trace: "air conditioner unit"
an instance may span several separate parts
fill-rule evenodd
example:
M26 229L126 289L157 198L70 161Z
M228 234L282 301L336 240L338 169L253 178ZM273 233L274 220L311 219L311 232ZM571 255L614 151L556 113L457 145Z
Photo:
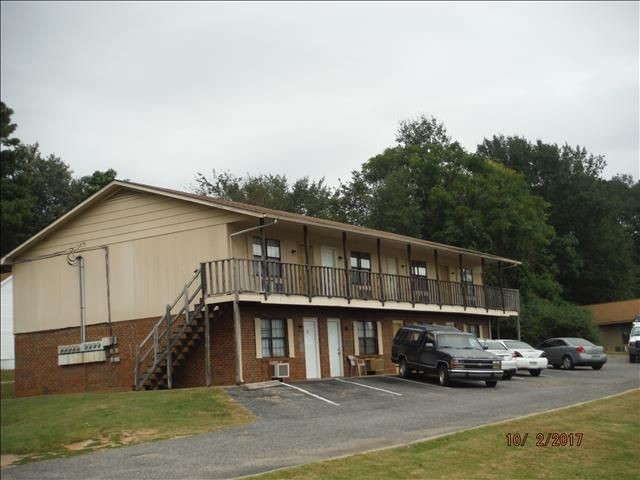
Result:
M272 365L273 368L272 375L273 378L285 378L289 377L289 364L287 363L277 363Z

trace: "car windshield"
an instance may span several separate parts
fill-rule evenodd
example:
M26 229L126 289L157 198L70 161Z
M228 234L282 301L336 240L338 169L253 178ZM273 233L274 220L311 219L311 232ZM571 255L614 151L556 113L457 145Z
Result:
M632 328L630 335L633 336L640 336L640 325L637 325Z
M510 349L532 349L534 348L530 345L524 342L512 340L504 340L504 344Z
M594 344L585 339L579 338L567 338L565 339L569 345L576 346L593 346Z
M472 349L483 350L477 339L473 336L466 334L439 334L438 337L438 348L449 348Z
M484 345L490 350L507 350L507 348L499 342L497 341L492 340L488 340L484 342Z

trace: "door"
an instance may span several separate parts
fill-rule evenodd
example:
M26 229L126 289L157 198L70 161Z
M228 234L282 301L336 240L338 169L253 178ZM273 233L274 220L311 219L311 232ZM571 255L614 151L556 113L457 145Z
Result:
M340 319L327 319L328 341L329 354L330 372L330 377L336 377L343 376L343 364L342 353L341 336Z
M337 275L336 269L337 265L337 250L335 247L321 246L321 266L319 288L320 286L320 295L331 297L338 296L336 291L337 279L336 275Z
M398 272L397 267L397 259L394 257L386 257L386 272L389 276L385 277L386 281L384 282L385 292L385 296L389 299L398 301L398 280L397 276Z
M440 286L440 294L441 302L446 305L452 305L452 296L450 280L449 273L449 267L441 265L439 267L439 275L441 283Z
M306 378L309 379L321 378L320 370L319 347L318 342L317 319L311 318L306 318L303 320L304 328L305 362L306 372Z

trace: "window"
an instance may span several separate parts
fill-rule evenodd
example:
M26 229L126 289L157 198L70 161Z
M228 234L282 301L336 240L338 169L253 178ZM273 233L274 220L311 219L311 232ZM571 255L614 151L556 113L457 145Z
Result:
M359 351L360 355L374 354L378 354L377 326L375 321L360 321L358 324L358 329Z
M280 241L275 239L266 239L267 276L274 277L282 277L280 262L281 260ZM260 237L253 237L253 247L252 249L254 260L262 261L262 242ZM262 263L257 263L257 275L261 276L263 267Z
M463 268L462 271L462 280L463 288L466 298L466 304L470 306L475 306L476 304L475 292L473 284L473 269Z
M284 357L288 355L287 350L287 331L286 324L284 319L261 319L262 357Z
M371 263L370 254L361 252L351 252L350 262L351 274L351 282L355 285L370 285L370 281Z
M466 327L468 327L468 332L478 337L480 336L479 327L479 325L474 324L470 324Z
M416 302L424 303L428 303L429 297L428 293L427 272L427 264L423 261L411 261L411 279L414 292L414 298Z

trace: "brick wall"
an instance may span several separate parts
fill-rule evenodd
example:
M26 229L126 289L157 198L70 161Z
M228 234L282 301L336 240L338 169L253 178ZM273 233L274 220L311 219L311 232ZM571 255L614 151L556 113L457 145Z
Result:
M317 318L321 377L330 377L327 318L338 318L341 322L343 373L349 376L350 368L347 355L354 355L353 321L364 320L381 322L383 345L383 355L367 355L367 358L382 358L385 373L395 373L395 365L390 362L390 355L394 320L407 324L419 322L440 323L454 322L461 331L464 323L483 325L488 333L489 318L475 315L450 314L361 309L264 305L256 303L242 303L241 308L242 350L244 381L248 383L271 379L271 364L278 361L290 363L290 380L306 379L303 322L304 317ZM16 335L16 392L18 396L89 391L128 390L134 387L135 348L147 334L157 318L112 323L113 335L117 336L119 363L96 363L61 367L57 365L57 346L79 343L79 327ZM212 385L231 385L235 383L235 344L233 332L233 311L230 303L219 306L211 315L210 349L211 355ZM255 318L272 318L293 319L294 357L256 359ZM185 363L174 371L173 379L175 388L205 385L205 350L203 336L193 347ZM87 340L95 340L110 335L108 324L87 326Z

